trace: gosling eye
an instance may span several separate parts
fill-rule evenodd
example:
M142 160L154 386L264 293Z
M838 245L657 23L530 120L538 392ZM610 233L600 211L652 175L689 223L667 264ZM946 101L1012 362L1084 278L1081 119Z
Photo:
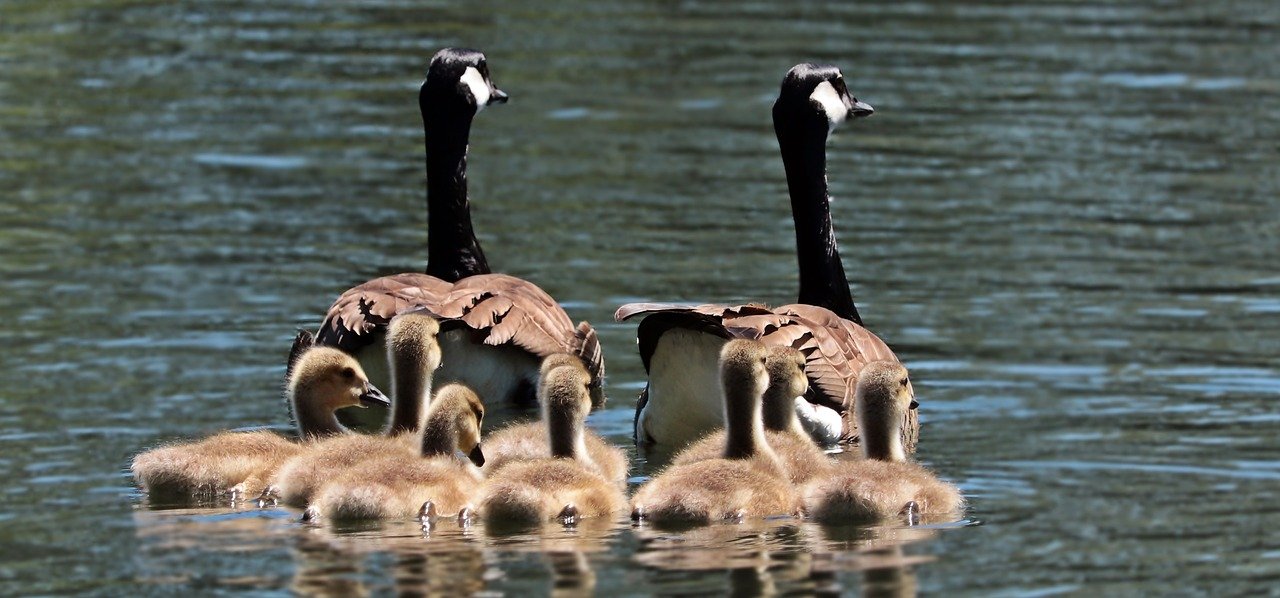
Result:
M355 373L354 369L350 367L346 367L341 371L341 375L344 380L351 380L355 378Z
M909 380L907 377L903 377L899 382L901 386L905 387L909 384Z

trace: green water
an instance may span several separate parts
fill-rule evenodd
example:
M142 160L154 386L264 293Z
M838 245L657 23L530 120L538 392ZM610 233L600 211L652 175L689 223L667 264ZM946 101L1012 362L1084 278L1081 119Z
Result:
M943 593L1042 595L1062 592L1258 594L1280 583L1280 460L1275 403L1280 397L1280 209L1280 8L1271 2L985 3L440 2L8 0L0 4L0 282L0 594L361 593L415 592L508 594ZM877 115L838 132L829 146L834 217L861 314L911 368L922 407L919 458L962 487L973 503L965 521L937 528L825 528L787 520L664 534L609 522L511 535L441 526L426 537L414 524L336 530L303 526L284 508L152 509L135 491L125 469L133 453L159 442L228 428L286 423L277 388L295 328L312 328L337 293L372 276L424 267L423 147L415 93L431 53L448 44L482 48L511 104L487 110L475 122L470 173L476 228L494 267L536 282L600 331L608 366L608 406L590 424L625 445L642 374L632 325L611 322L616 305L633 300L794 301L796 278L788 200L768 111L782 74L800 60L833 61Z

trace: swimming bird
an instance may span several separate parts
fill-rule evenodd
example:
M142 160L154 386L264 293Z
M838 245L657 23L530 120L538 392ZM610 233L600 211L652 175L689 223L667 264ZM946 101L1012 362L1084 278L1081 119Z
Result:
M591 461L584 440L585 418L591 407L590 391L591 375L577 358L561 360L549 360L541 371L538 390L549 456L512 462L490 474L478 510L483 520L490 524L532 524L544 521L557 520L565 524L574 524L581 518L609 516L624 509L627 504L621 488L615 481L605 478Z
M939 479L927 469L908 460L902 442L902 429L905 413L916 407L907 371L899 362L875 361L864 367L860 375L855 396L855 412L863 438L860 446L865 460L839 463L828 475L814 480L803 491L805 508L809 516L821 522L834 523L876 521L903 514L911 524L921 517L935 519L956 516L964 509L964 499L956 487Z
M738 520L763 516L796 514L801 506L779 458L765 440L761 412L762 397L768 385L767 358L769 349L758 341L735 339L724 344L720 361L722 396L726 421L726 441L720 458L670 466L638 489L632 500L632 519L662 523L703 523L723 519Z
M420 454L384 452L359 461L321 485L305 515L306 520L409 519L415 517L433 518L441 514L466 514L481 488L484 479L477 465L485 463L480 446L484 407L478 396L462 384L451 383L440 388L433 398L422 429Z
M263 494L264 499L273 498L291 506L302 507L307 505L320 485L348 467L381 454L394 454L410 458L417 457L419 450L415 443L422 426L433 383L433 376L440 364L441 352L436 335L439 328L435 319L424 310L396 315L388 325L386 335L385 358L390 365L393 388L392 417L381 434L349 434L317 441L286 461L274 475L270 486Z
M376 384L385 380L380 352L386 324L396 313L423 308L441 320L440 343L446 359L436 375L436 382L461 381L476 391L491 407L508 403L532 405L541 358L553 353L568 352L580 356L592 374L592 394L596 405L603 403L603 359L595 330L584 321L575 327L563 308L537 285L514 276L493 273L473 229L467 185L467 153L473 118L487 106L506 102L509 96L493 85L485 55L479 51L446 47L433 56L418 97L425 133L427 188L428 239L426 272L397 274L374 279L345 291L329 309L314 342L337 347L358 357Z
M134 458L130 469L141 488L151 496L172 499L212 496L229 492L233 498L260 492L267 480L284 461L300 452L304 445L269 431L258 430L245 432L222 432L199 441L164 446L141 453ZM346 354L331 348L317 347L301 353L293 363L286 389L299 434L305 440L338 435L346 431L336 419L335 412L342 408L387 403L388 399L369 382L358 362Z
M486 475L491 475L509 463L551 457L546 418L539 421L508 426L489 435L485 440L486 463L484 469ZM614 482L621 488L625 488L629 469L629 460L621 449L610 444L598 434L589 429L573 430L572 435L580 439L581 444L574 447L574 453L581 456L580 460L605 478ZM574 355L562 353L552 355L544 359L540 370L542 377L557 367L582 367L581 361Z
M637 406L634 430L637 445L683 446L721 425L721 407L715 399L716 361L722 343L731 338L751 338L773 346L795 346L804 352L811 387L801 412L806 429L820 442L854 443L859 434L849 410L860 367L872 360L898 360L885 342L862 326L840 258L831 219L826 170L826 141L842 122L868 117L874 109L850 95L841 71L832 65L803 64L795 66L784 76L778 98L773 107L773 122L785 169L794 220L800 283L798 303L771 308L758 304L745 305L641 303L623 305L614 313L617 321L645 315L637 329L640 354L649 378ZM906 450L914 450L919 426L912 411L904 428Z
M792 484L803 484L827 472L834 463L803 429L796 418L796 402L804 402L803 396L808 389L808 382L804 372L805 359L801 351L788 347L770 347L766 365L769 382L762 401L762 421L766 441L778 457ZM721 457L728 437L723 429L709 435L682 450L671 461L672 466Z

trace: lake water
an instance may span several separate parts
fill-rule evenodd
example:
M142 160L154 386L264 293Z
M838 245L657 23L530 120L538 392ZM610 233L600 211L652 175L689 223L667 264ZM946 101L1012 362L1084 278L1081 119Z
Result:
M1076 592L1258 594L1280 586L1280 270L1280 7L1273 2L882 2L838 3L301 1L6 0L0 7L0 441L0 594L353 593L527 594L940 593L1029 596ZM538 283L602 333L611 401L590 423L617 443L627 445L635 397L644 382L631 324L610 321L616 305L637 300L792 301L797 287L788 200L768 111L783 72L801 60L833 61L877 115L838 132L829 146L834 217L861 314L911 368L922 409L918 458L961 486L973 504L964 521L930 528L826 528L784 520L663 533L606 522L513 536L442 525L427 535L410 523L339 530L302 526L293 510L248 508L157 509L145 504L125 470L133 454L158 442L234 427L286 424L278 386L294 329L312 327L339 291L376 275L423 268L425 259L422 144L415 92L431 53L447 44L481 47L510 102L477 118L470 161L475 224L494 267Z

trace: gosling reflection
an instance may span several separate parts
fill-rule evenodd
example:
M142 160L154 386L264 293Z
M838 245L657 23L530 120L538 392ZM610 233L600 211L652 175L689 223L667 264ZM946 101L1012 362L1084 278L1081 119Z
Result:
M302 527L294 547L295 577L290 586L295 593L310 595L360 595L393 593L398 596L448 596L471 595L484 591L489 568L484 552L465 529L454 526L440 526L432 530L428 540L419 525L413 522L395 523L383 522L379 524L339 527Z

